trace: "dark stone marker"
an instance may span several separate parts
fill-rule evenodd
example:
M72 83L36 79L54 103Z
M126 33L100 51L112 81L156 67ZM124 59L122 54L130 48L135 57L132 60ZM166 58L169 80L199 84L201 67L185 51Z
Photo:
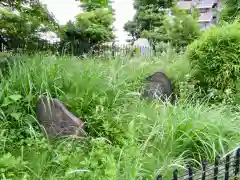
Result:
M45 96L41 96L38 101L36 107L36 113L38 122L45 128L47 135L52 136L50 137L69 136L74 136L78 137L78 136L82 137L86 134L83 129L84 125L84 122L79 119L70 112L67 109L62 103L60 100L53 98L55 99L48 98Z
M165 74L161 72L157 72L152 75L145 78L146 84L147 84L145 88L144 87L143 97L151 100L156 99L161 99L164 103L167 99L173 104L175 101L175 97L173 93L173 90L171 82Z

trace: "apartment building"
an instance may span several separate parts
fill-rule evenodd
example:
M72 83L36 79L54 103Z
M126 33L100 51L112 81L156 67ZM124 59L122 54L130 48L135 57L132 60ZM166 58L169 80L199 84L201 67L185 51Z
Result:
M198 22L200 25L201 30L203 30L209 28L212 24L216 24L218 19L218 13L220 10L220 4L219 0L179 0L178 3L178 7L181 8L185 9L190 10L194 7L198 9L200 13L200 15L198 21Z

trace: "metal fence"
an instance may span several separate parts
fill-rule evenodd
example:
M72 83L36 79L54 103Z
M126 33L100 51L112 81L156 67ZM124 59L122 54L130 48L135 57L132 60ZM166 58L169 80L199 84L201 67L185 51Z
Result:
M9 51L19 53L28 53L33 54L31 53L46 52L50 52L54 54L65 55L69 55L80 56L84 55L98 57L106 57L127 56L132 56L138 54L140 54L146 56L151 56L155 53L151 48L147 47L135 47L129 44L117 44L113 43L97 45L91 46L87 43L80 42L76 41L77 42L55 43L51 44L46 41L37 41L37 40L34 42L30 42L26 44L20 43L15 43L10 47L6 48L3 43L2 44L0 40L0 51Z
M205 161L202 162L201 170L197 170L194 174L193 167L189 166L188 168L188 172L183 173L183 175L179 176L179 172L176 168L173 172L173 176L172 180L216 180L220 179L229 180L239 180L240 178L240 146L237 150L232 153L228 154L226 157L222 158L221 159L218 155L215 159L215 161L213 165L211 165L207 166L207 162ZM158 175L156 180L162 180L164 179L162 175Z

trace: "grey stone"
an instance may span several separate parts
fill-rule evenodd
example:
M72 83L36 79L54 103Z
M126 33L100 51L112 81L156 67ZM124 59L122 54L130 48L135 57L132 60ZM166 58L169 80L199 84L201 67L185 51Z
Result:
M41 96L37 102L36 109L36 114L38 122L43 126L46 131L47 135L52 136L50 137L73 136L78 136L82 137L86 135L86 134L83 128L84 128L84 122L75 116L70 112L67 109L60 100L56 99L57 98L52 99L45 96Z
M146 85L143 92L142 97L145 98L152 100L155 99L162 100L164 103L167 99L168 100L173 104L175 101L175 95L173 94L173 90L171 82L165 74L161 72L155 72L154 74L145 78L146 84Z

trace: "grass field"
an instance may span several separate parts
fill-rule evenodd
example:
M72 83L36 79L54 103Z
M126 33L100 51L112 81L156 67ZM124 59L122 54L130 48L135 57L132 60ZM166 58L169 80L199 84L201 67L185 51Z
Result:
M114 60L91 59L79 60L73 57L58 57L38 55L17 57L8 75L1 77L1 85L0 98L1 102L0 117L0 171L2 179L23 180L77 180L81 179L118 180L136 180L141 176L145 179L154 179L158 172L170 178L173 168L177 167L182 168L188 162L194 159L199 161L204 158L211 160L218 154L224 154L240 145L240 116L238 112L231 112L227 106L208 107L202 103L196 104L182 97L176 106L164 106L158 103L139 100L139 90L142 79L156 71L163 71L175 82L183 81L190 71L187 61L182 55L168 52L157 58L147 59L136 58L130 59L118 58ZM86 122L86 129L89 135L86 140L61 139L55 142L50 142L41 132L35 118L35 104L39 95L43 94L56 97L65 103L71 111ZM72 172L75 170L88 170L88 172Z

